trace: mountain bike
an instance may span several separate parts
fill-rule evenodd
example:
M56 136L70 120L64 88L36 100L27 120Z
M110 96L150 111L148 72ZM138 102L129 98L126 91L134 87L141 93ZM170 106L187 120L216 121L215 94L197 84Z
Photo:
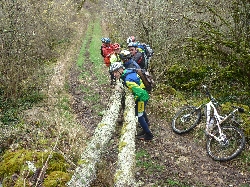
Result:
M210 101L201 105L197 107L193 106L186 106L180 109L175 115L172 120L172 128L175 133L179 134L186 133L192 130L196 126L200 123L202 115L202 110L203 108L206 119L206 123L205 134L207 138L206 147L208 155L212 157L212 159L219 161L226 161L230 160L234 158L241 153L245 146L246 141L243 132L238 128L240 124L236 119L235 114L237 112L243 113L244 109L236 106L232 106L232 111L228 115L222 116L219 114L217 109L220 105L216 100L210 93L206 85L202 85Z

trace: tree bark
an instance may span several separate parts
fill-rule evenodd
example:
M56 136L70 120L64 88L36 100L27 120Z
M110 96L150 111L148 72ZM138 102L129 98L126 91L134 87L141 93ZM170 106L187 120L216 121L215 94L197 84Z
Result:
M117 187L131 186L135 186L134 170L135 166L135 137L136 131L137 117L135 117L135 110L134 108L135 102L131 92L127 92L126 95L125 103L124 118L124 122L123 127L121 133L121 137L119 143L119 152L118 157L117 168L114 177L114 186Z

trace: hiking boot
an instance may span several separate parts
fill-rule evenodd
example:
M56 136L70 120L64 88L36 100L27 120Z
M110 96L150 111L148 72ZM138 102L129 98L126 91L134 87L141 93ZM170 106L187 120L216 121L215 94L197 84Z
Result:
M141 136L147 133L143 130L139 132L136 136Z
M153 138L153 134L151 133L145 133L145 134L137 137L138 139L143 140L152 140Z

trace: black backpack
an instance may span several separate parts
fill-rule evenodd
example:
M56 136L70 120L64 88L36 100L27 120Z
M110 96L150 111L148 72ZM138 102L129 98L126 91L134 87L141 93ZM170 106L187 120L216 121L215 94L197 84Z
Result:
M142 69L127 68L130 69L135 70L132 72L136 72L140 77L145 87L145 90L149 92L150 93L155 85L155 81L154 83L153 78L149 73L149 72ZM126 78L127 73L125 76ZM132 73L131 71L130 73Z

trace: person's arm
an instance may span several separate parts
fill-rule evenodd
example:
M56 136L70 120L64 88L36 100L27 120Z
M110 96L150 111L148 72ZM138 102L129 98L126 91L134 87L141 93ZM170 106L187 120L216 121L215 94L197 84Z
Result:
M111 64L115 62L117 62L117 58L115 54L111 54L110 59Z
M101 49L101 54L103 58L105 57L103 51L103 46L102 45L100 51Z

